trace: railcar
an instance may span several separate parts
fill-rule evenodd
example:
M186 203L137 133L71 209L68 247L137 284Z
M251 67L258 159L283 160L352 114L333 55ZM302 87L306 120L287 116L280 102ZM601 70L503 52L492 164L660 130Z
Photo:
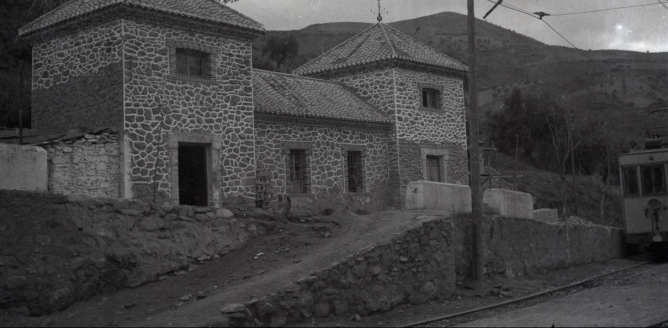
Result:
M637 147L632 143L632 150L619 156L619 163L622 189L623 193L623 214L625 226L625 240L627 248L631 253L644 248L654 255L659 256L665 255L668 248L668 187L667 182L668 158L668 130L661 128L647 128L648 122L654 122L663 121L664 117L659 114L667 112L667 108L651 112L647 115L645 132L642 136L646 138L644 147Z

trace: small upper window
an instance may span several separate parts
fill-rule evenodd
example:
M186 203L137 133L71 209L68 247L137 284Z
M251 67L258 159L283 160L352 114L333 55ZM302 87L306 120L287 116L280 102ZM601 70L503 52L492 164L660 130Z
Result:
M441 93L439 90L431 88L422 88L422 107L429 109L441 109Z
M665 184L665 180L664 165L655 165L649 166L641 167L642 189L644 195L651 195L664 194L666 191Z
M639 182L637 171L637 167L626 167L622 168L624 192L624 196L639 196L639 185L638 180Z
M200 77L204 77L204 70L205 62L207 58L207 53L201 51L188 49L176 48L176 58L177 74L182 75L196 76Z

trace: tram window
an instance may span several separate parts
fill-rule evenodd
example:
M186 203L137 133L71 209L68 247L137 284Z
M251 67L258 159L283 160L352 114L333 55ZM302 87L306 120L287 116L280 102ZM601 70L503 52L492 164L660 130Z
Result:
M623 174L624 196L639 196L639 191L638 176L636 167L627 167L622 169Z
M664 194L666 189L665 186L665 182L664 165L655 165L653 166L646 166L641 168L642 186L643 195L649 195Z

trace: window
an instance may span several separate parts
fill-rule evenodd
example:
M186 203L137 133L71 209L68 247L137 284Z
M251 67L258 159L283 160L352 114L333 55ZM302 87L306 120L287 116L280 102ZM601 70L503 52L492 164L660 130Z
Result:
M644 195L651 195L664 194L666 189L665 186L665 182L664 165L655 165L649 166L641 167L642 189Z
M176 48L176 60L177 74L182 75L204 77L204 72L205 62L207 58L207 54L201 51L188 49Z
M439 90L431 88L422 88L422 107L429 109L441 109L441 93Z
M623 180L624 192L624 196L639 196L639 187L638 180L637 167L626 167L622 168Z
M348 192L364 192L364 175L362 155L362 151L347 151L347 171L346 184Z
M441 171L440 157L438 156L426 156L426 161L427 179L428 181L441 182L442 182L441 177L440 171Z
M306 151L303 149L290 149L289 154L287 174L287 191L291 193L308 193L307 173L307 168Z

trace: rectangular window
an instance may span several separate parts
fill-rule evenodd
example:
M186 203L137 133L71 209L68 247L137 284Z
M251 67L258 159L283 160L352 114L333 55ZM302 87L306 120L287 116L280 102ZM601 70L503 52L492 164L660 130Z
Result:
M441 168L440 157L438 156L427 156L426 158L427 164L426 162L427 175L428 181L441 182L442 182L441 177Z
M288 179L287 183L289 188L289 192L296 193L308 193L306 168L307 164L306 157L306 151L303 149L291 149L289 154L287 178Z
M653 195L664 194L666 190L665 185L665 180L664 165L654 165L652 166L647 166L641 167L642 189L644 195Z
M422 88L422 107L432 109L441 109L441 95L440 91L435 89L429 88Z
M637 171L637 167L626 167L622 169L623 178L624 192L624 196L639 196L639 185L638 180L639 182Z
M348 192L364 192L364 181L362 153L361 151L348 151L347 154L347 180L346 178Z
M207 54L204 52L190 49L176 48L176 56L177 74L184 75L203 77L204 69L205 62L207 58Z

